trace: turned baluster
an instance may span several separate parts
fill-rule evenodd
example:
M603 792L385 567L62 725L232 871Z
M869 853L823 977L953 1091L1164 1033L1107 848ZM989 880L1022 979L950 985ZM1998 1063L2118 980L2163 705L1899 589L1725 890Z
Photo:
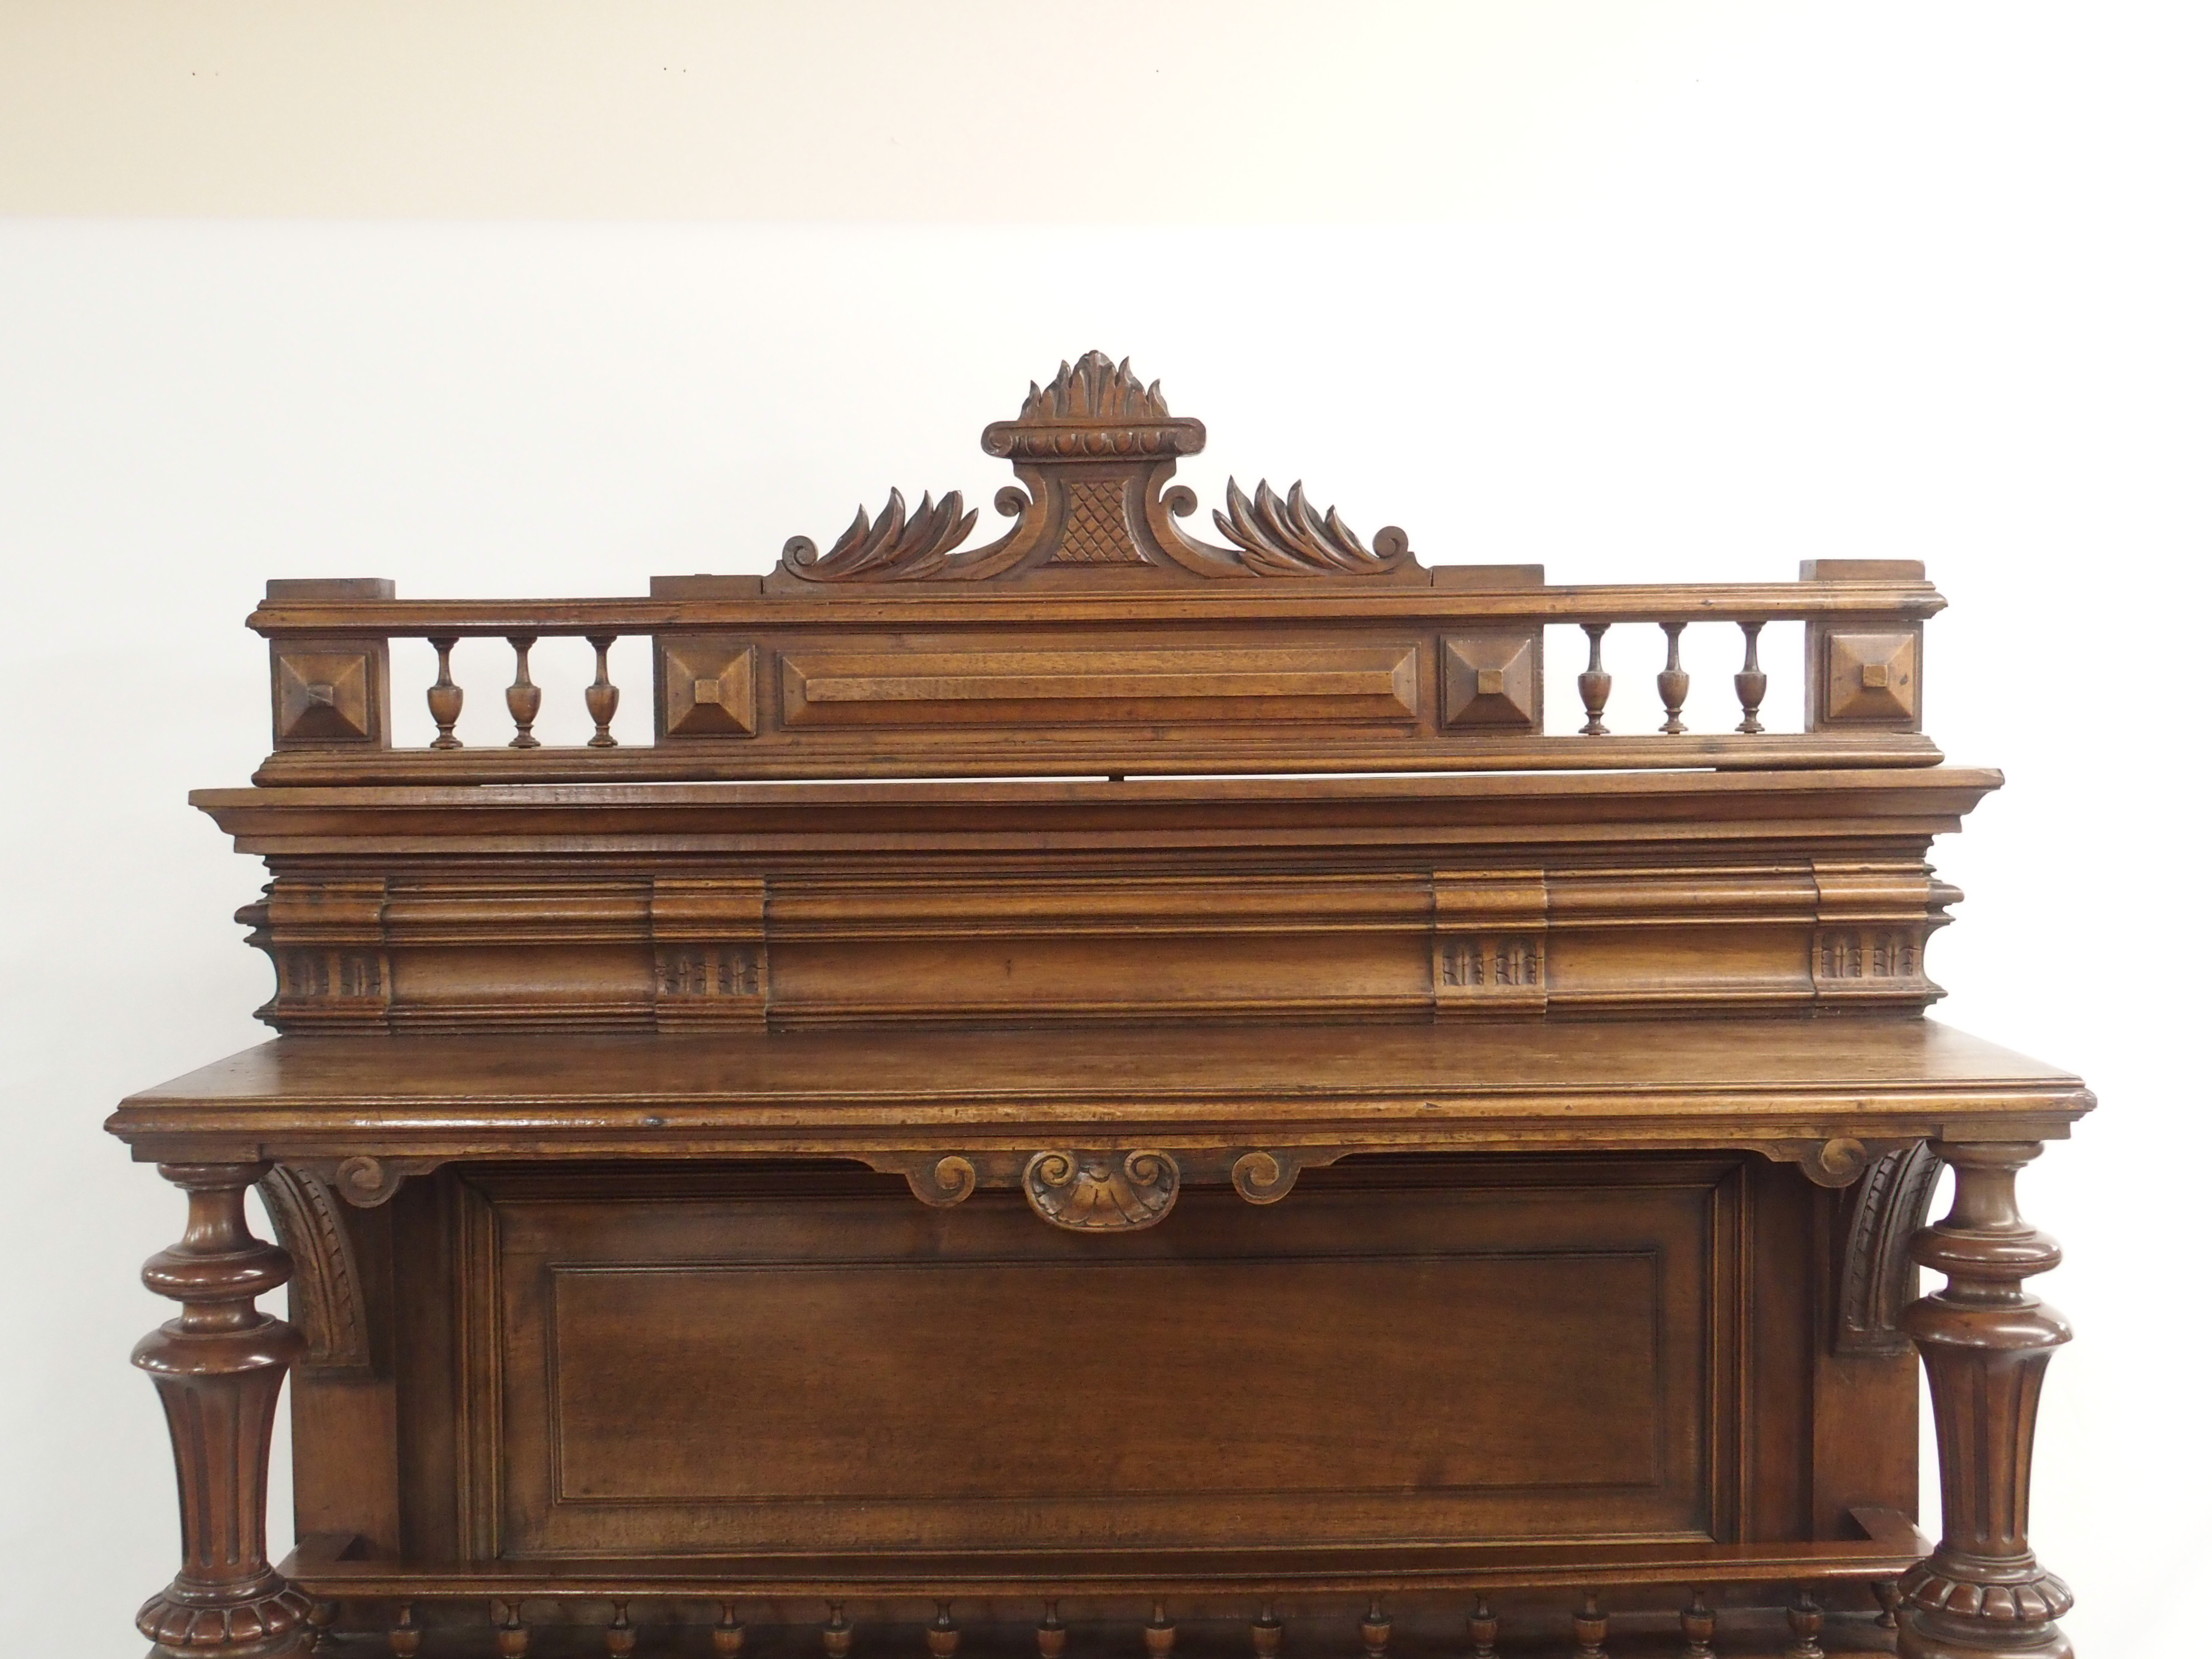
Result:
M1144 1628L1144 1642L1150 1659L1168 1659L1174 1650L1176 1635L1176 1626L1167 1619L1164 1601L1155 1599L1152 1617Z
M131 1361L150 1376L165 1410L177 1469L182 1547L180 1569L167 1588L145 1602L137 1613L137 1630L165 1659L254 1659L300 1653L310 1639L312 1600L275 1571L266 1557L265 1528L268 1460L276 1406L287 1371L306 1345L295 1326L259 1312L255 1300L290 1279L293 1264L284 1251L254 1237L246 1219L244 1192L270 1170L257 1164L161 1164L160 1173L187 1194L187 1218L181 1239L146 1261L141 1277L148 1288L181 1304L181 1312L137 1345Z
M607 653L614 641L614 635L591 635L586 638L596 652L596 678L584 693L587 709L597 727L594 734L588 741L588 747L616 747L617 742L609 727L619 702L619 690L609 680Z
M1392 1631L1392 1622L1382 1607L1379 1597L1370 1597L1369 1608L1359 1626L1364 1659L1385 1659Z
M1041 1659L1060 1659L1066 1644L1066 1627L1059 1616L1057 1598L1045 1601L1045 1615L1037 1626L1036 1635L1037 1650Z
M387 1633L388 1646L396 1659L412 1659L420 1652L423 1632L414 1619L412 1602L401 1602L399 1618Z
M1759 734L1765 730L1758 717L1767 688L1767 677L1759 666L1757 653L1758 642L1764 622L1744 622L1739 624L1745 636L1746 649L1744 666L1734 677L1735 688L1745 717L1736 729L1742 734Z
M1593 737L1608 735L1601 719L1612 686L1612 675L1604 670L1601 661L1601 640L1610 623L1582 623L1590 642L1589 667L1577 676L1577 685L1588 717L1580 734Z
M1689 691L1690 676L1680 667L1680 639L1686 623L1676 622L1661 623L1668 642L1667 663L1657 677L1657 688L1668 717L1660 730L1663 735L1680 735L1687 729L1680 717Z
M1899 1322L1918 1348L1928 1376L1935 1419L1942 1498L1942 1534L1932 1554L1901 1579L1899 1653L1907 1659L2070 1659L2072 1646L2056 1621L2073 1605L2071 1590L2039 1563L2027 1536L2033 1432L2041 1386L2053 1349L2071 1339L2067 1321L2023 1288L2023 1280L2059 1264L2057 1244L2025 1222L2016 1204L2015 1176L2041 1149L2038 1143L1933 1143L1930 1147L1954 1171L1954 1207L1943 1220L1915 1234L1911 1252L1917 1264L1948 1276L1943 1288L1909 1305Z
M1468 1628L1472 1647L1472 1659L1498 1659L1498 1640L1501 1624L1485 1598L1477 1597L1474 1609L1468 1618Z
M1808 1588L1799 1587L1787 1611L1787 1616L1794 1639L1787 1652L1788 1659L1826 1659L1825 1651L1819 1639L1824 1623L1823 1612Z
M960 1632L951 1619L949 1601L939 1601L936 1618L927 1629L927 1649L933 1659L952 1659L959 1646Z
M313 1632L307 1650L313 1652L323 1650L330 1640L330 1628L334 1622L338 1610L337 1603L328 1601L316 1601L309 1610L307 1622Z
M438 678L426 695L429 712L439 730L430 746L438 750L452 750L464 746L453 732L463 708L464 692L451 676L450 654L458 640L458 635L432 636L428 641L437 653Z
M521 1617L521 1601L518 1599L502 1599L496 1604L499 1610L495 1634L495 1648L503 1659L526 1659L532 1633Z
M1898 1628L1898 1614L1901 1599L1899 1583L1893 1578L1876 1581L1873 1586L1873 1593L1881 1609L1878 1622L1881 1628L1893 1631Z
M718 1659L736 1659L744 1644L745 1629L738 1616L738 1603L732 1601L723 1601L719 1603L720 1619L711 1632L713 1650Z
M851 1649L854 1627L844 1617L842 1602L833 1601L829 1604L830 1617L822 1628L822 1642L826 1659L845 1659Z
M1276 1659L1281 1650L1285 1627L1276 1614L1272 1599L1263 1600L1260 1617L1250 1625L1250 1639L1255 1659Z
M1585 1590L1572 1622L1577 1644L1574 1659L1607 1659L1603 1645L1607 1633L1608 1620L1601 1608L1597 1595L1594 1590Z
M611 1659L627 1659L635 1650L637 1640L636 1632L629 1616L627 1600L617 1600L613 1602L614 1615L605 1632L605 1648Z
M1711 1644L1716 1628L1715 1616L1700 1589L1693 1591L1690 1606L1681 1613L1680 1622L1683 1637L1682 1659L1714 1659L1714 1650Z
M530 678L528 661L529 652L535 642L535 636L511 636L508 641L516 655L516 678L506 691L506 701L517 732L508 746L526 750L541 745L531 732L542 702L543 692Z

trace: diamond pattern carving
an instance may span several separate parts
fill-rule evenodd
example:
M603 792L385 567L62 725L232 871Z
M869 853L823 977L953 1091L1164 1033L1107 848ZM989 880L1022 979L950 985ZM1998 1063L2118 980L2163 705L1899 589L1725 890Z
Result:
M1141 564L1146 562L1129 534L1126 518L1121 479L1078 479L1066 486L1067 514L1062 542L1051 562L1054 563L1103 564Z

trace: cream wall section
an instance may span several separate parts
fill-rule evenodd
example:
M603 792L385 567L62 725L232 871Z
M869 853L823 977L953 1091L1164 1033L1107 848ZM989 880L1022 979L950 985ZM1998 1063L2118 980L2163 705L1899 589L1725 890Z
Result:
M1717 0L7 0L0 7L0 214L1253 222L1547 216L1571 207L1883 211L1936 204L1942 218L2078 191L2083 166L2115 142L2173 143L2197 76L2187 5Z
M791 533L830 534L891 484L988 495L1004 475L975 440L1065 356L1125 352L1212 434L1188 482L1304 478L1363 532L1395 520L1431 560L1543 560L1559 580L1786 576L1802 556L1924 557L1956 608L1930 625L1929 726L1960 761L2002 764L2011 781L1936 857L1970 896L1934 955L1950 1018L2088 1074L2106 1105L2026 1179L2030 1211L2070 1249L2047 1290L2081 1329L2051 1372L2035 1535L2083 1598L2070 1626L2088 1658L2160 1651L2201 1629L2191 1589L2212 1545L2201 1359L2173 1330L2200 1318L2201 941L2208 935L2199 787L2139 781L2193 769L2212 523L2205 24L2144 7L1380 8L1376 44L1309 9L1131 9L1152 55L1072 9L908 8L453 7L313 9L0 3L0 203L23 212L199 214L168 222L0 222L0 563L8 640L0 1036L15 1180L0 1216L0 1550L20 1627L94 1658L131 1654L131 1612L173 1568L173 1494L156 1401L125 1356L167 1307L137 1287L137 1261L176 1235L182 1206L97 1129L118 1095L255 1040L267 970L226 921L259 879L182 800L187 787L242 780L266 744L265 655L238 623L269 574L383 574L417 595L640 592L652 572L763 569ZM736 64L735 30L775 24L787 43L757 79L777 120L718 94L676 122L619 45L660 28ZM260 92L228 103L160 84L182 52L225 40L224 78L259 62ZM1727 642L1690 636L1708 726L1726 702ZM590 213L694 217L691 223L422 222ZM1656 654L1616 660L1623 708L1649 708ZM720 214L875 216L872 224L714 224ZM471 714L496 714L491 658L477 665ZM310 212L385 222L205 217ZM635 663L625 722L646 714Z

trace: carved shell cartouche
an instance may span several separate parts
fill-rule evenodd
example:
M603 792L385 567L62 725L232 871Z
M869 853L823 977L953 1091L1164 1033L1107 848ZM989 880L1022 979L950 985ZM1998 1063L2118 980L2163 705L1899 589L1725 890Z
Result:
M1156 1224L1174 1207L1182 1176L1175 1159L1166 1152L1151 1150L1094 1152L1052 1150L1036 1153L1025 1166L1021 1186L1034 1212L1054 1225L1072 1231L1132 1231Z

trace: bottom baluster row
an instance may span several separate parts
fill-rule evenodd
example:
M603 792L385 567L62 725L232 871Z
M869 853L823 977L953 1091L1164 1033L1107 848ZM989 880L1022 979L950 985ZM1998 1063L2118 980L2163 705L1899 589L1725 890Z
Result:
M611 1659L628 1659L636 1651L641 1628L629 1600L600 1598L570 1607L566 1598L531 1596L532 1605L556 1607L558 1619L532 1624L520 1599L495 1600L489 1607L493 1648L504 1659L526 1659L537 1635L558 1636L561 1651L570 1654L586 1627L576 1613L611 1608L589 1627ZM1509 1643L1515 1652L1581 1659L1607 1659L1612 1625L1599 1590L1585 1590L1571 1603L1571 1646L1532 1639L1557 1623L1532 1615ZM1464 1621L1464 1640L1439 1644L1427 1629L1417 1645L1425 1656L1455 1652L1462 1659L1498 1659L1510 1637L1487 1599L1478 1597ZM1809 1589L1800 1588L1784 1608L1789 1633L1781 1659L1824 1659L1827 1613ZM1667 1644L1681 1659L1714 1659L1722 1620L1702 1591L1697 1591L1679 1613L1679 1636ZM436 1659L424 1646L428 1628L411 1601L395 1603L385 1639L394 1659ZM748 1641L744 1601L723 1599L703 1644L718 1659L737 1659ZM1272 1601L1263 1601L1246 1630L1254 1659L1280 1659L1287 1626ZM921 1627L928 1659L957 1659L963 1638L951 1601L939 1601L934 1619ZM1382 1598L1375 1598L1357 1624L1362 1659L1391 1659L1394 1625ZM848 1659L857 1630L842 1602L830 1602L817 1636L824 1659ZM1048 1599L1033 1635L1038 1659L1064 1659L1072 1626L1061 1619L1059 1601ZM1146 1659L1173 1659L1178 1630L1164 1601L1155 1601L1150 1620L1139 1627ZM1882 1634L1871 1650L1884 1650L1896 1626L1897 1589L1893 1580L1872 1584L1879 1619L1855 1621ZM1299 1646L1315 1653L1348 1653L1347 1632L1319 1618L1304 1620ZM336 1652L337 1603L324 1601L311 1613L315 1648ZM671 1652L666 1634L673 1627L678 1647L696 1642L696 1626L658 1620L654 1652ZM879 1653L907 1652L894 1625L872 1630L871 1650ZM1102 1626L1095 1651L1136 1656L1136 1644ZM1223 1653L1221 1620L1206 1620L1206 1652ZM775 1624L779 1651L793 1655L792 1626ZM994 1651L1003 1651L1008 1626L994 1621L989 1626ZM1647 1629L1635 1644L1639 1652L1653 1650ZM1854 1640L1852 1650L1869 1650L1865 1640ZM478 1624L475 1641L480 1652L483 1626Z

